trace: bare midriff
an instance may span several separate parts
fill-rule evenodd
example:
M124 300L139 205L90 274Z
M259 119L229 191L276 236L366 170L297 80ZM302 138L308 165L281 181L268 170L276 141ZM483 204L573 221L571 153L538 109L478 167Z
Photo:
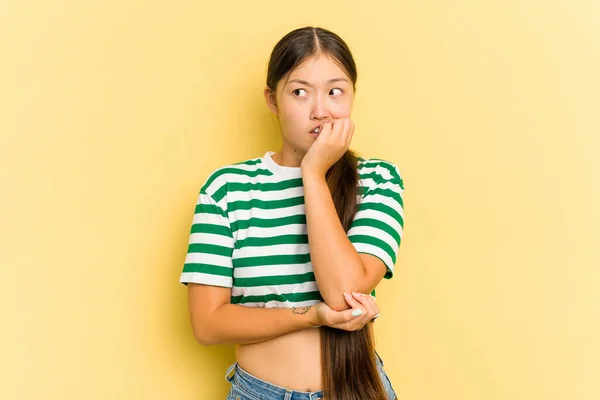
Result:
M321 357L320 334L321 328L310 328L279 336L262 342L249 344L236 344L236 359L240 367L252 375L271 384L294 390L311 392L321 390L322 386L321 379Z
M250 344L236 344L236 359L240 367L252 375L271 384L292 390L310 392L322 390L321 363L321 349L320 334L321 328L310 328L276 337L262 342ZM365 329L373 329L373 324L369 323Z

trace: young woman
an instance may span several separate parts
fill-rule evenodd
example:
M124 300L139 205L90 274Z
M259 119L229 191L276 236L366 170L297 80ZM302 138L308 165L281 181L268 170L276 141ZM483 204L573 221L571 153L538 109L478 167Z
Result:
M383 368L383 362L374 347L372 322L380 313L374 297L375 288L382 278L392 277L403 228L403 182L397 165L380 159L365 159L348 150L355 126L350 118L357 79L356 65L346 43L336 34L322 28L306 27L289 32L277 43L270 57L264 94L269 108L278 118L282 133L282 148L277 152L267 151L264 156L221 167L211 173L201 188L195 211L186 259L180 281L188 286L190 316L195 337L203 345L231 343L236 345L236 360L224 376L232 385L227 399L246 400L354 400L395 400L396 395Z

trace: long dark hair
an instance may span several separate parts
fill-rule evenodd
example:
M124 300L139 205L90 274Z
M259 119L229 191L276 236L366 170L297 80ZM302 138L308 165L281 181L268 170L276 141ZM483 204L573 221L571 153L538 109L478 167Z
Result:
M321 353L323 390L326 400L386 400L387 396L383 387L376 365L373 333L369 323L362 330L348 331L327 327L321 327ZM325 54L333 58L351 79L355 91L358 72L353 57L346 43L336 34L326 29L315 27L304 27L289 32L275 45L269 60L266 85L275 94L278 83L307 58ZM326 172L326 180L343 228L347 232L356 213L358 188L357 154L349 150Z

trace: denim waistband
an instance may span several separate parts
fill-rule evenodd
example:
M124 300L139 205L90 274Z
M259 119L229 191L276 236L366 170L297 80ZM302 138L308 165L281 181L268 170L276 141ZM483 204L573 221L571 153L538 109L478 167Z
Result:
M242 369L236 360L228 369L225 375L225 379L231 383L235 383L239 388L244 389L251 395L254 393L260 393L260 398L277 400L281 399L290 400L323 400L323 391L321 390L312 392L298 391L282 387L265 381ZM376 363L379 369L383 368L383 361L376 351Z
M247 390L252 393L260 393L260 397L269 399L302 400L323 400L323 390L313 392L299 391L294 390L275 385L265 381L252 375L239 366L236 360L228 369L225 378L229 383L234 383L240 387ZM231 374L233 370L235 373Z

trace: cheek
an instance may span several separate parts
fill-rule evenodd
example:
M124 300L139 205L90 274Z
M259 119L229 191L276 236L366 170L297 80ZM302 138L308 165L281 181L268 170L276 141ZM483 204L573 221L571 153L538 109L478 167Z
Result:
M293 108L289 107L288 108L284 108L280 110L280 119L284 125L296 126L299 124L306 124L308 120L307 114L301 109L297 107Z
M353 102L350 100L351 101L346 101L338 105L337 109L340 116L340 118L350 118L352 109Z
M352 110L352 101L345 100L341 100L337 102L331 102L328 107L329 112L331 113L334 118L349 118L351 114Z

